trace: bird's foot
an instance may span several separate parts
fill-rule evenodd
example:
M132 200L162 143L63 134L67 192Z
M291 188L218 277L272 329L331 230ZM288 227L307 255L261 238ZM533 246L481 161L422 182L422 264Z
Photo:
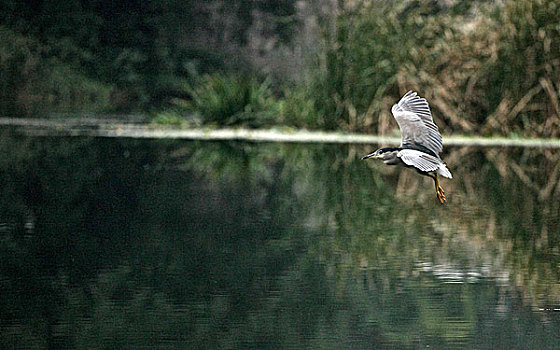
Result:
M445 193L442 187L438 185L436 194L438 199L442 204L446 202L446 198Z

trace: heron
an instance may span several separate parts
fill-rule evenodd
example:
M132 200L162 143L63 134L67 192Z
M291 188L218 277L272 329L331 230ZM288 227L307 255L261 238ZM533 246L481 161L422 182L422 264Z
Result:
M399 147L384 147L362 157L362 161L370 158L383 160L385 164L402 166L414 169L422 175L431 177L434 181L437 199L443 204L446 200L445 192L440 185L438 175L451 179L452 175L446 165L439 156L443 149L442 137L436 124L434 123L429 105L425 98L419 97L416 91L408 91L397 104L393 105L391 111L401 130L401 143Z

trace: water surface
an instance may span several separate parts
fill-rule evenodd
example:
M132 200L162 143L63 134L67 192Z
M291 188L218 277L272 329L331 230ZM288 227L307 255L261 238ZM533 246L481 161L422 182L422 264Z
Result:
M360 156L374 150L376 145L366 146L75 138L28 138L4 133L0 141L0 347L5 348L259 348L323 348L328 349L415 348L520 348L560 348L560 284L560 150L531 148L446 148L444 157L455 178L441 181L450 202L439 206L431 180L406 169L391 168L374 161L359 161Z

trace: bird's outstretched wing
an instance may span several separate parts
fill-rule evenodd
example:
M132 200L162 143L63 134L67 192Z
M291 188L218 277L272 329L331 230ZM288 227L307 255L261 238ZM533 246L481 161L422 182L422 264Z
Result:
M402 136L401 146L422 146L433 152L436 156L443 150L442 137L438 130L437 126L433 120L429 106L426 99L418 97L416 92L410 91L403 96L399 102L392 107L392 113L400 128Z

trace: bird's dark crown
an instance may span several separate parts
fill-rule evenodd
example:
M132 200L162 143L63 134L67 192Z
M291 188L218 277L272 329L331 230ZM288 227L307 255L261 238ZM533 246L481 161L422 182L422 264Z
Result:
M376 151L378 154L382 154L388 152L398 151L402 149L403 148L395 147L385 147L381 148Z
M403 148L395 147L385 147L379 149L374 152L364 156L361 158L362 160L372 158L381 158L385 159L385 157L382 157L380 156L386 153L398 151L402 149Z

